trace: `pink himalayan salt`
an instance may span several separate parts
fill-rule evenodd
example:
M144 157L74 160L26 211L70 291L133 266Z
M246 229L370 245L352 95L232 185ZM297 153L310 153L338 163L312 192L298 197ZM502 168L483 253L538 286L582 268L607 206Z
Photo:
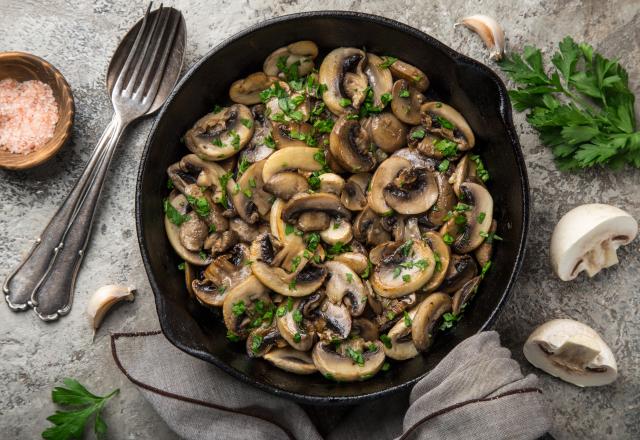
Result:
M13 79L5 79L0 82L0 149L17 154L27 154L45 145L52 138L59 117L57 104L50 86L40 81L34 80L23 82L19 82Z

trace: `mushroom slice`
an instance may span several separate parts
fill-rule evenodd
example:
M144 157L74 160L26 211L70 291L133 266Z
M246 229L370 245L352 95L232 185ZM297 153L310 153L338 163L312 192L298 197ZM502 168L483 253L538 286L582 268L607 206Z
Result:
M305 302L299 300L289 301L285 304L280 306L277 314L276 323L280 333L287 343L297 350L306 351L312 347L315 339L315 334L311 328L307 328L307 326L303 320L303 315L302 310ZM285 313L280 317L281 311Z
M189 219L182 224L179 229L179 233L180 241L186 249L192 252L197 252L201 250L208 233L208 227L206 223L196 215L191 215Z
M373 104L377 107L384 108L386 104L383 100L383 95L390 95L393 85L393 80L390 71L380 66L384 61L376 55L371 53L366 53L367 63L363 70L368 80L368 83L373 93Z
M313 136L313 127L307 123L290 122L286 123L273 123L272 135L277 148L280 149L292 147L306 147L309 145L303 140L299 139L300 135ZM275 101L277 105L277 100Z
M576 207L563 216L555 227L551 240L551 259L554 272L565 282L576 278L580 272L585 271L591 278L604 268L610 267L618 263L617 250L620 246L625 245L633 241L638 232L638 223L630 214L616 207L603 204L587 204Z
M467 282L453 295L452 300L452 310L454 314L458 315L463 310L466 305L470 302L477 292L481 280L481 276L476 276Z
M359 318L352 321L352 330L351 334L361 337L365 341L377 341L379 338L379 331L377 326L371 320L364 318Z
M259 300L263 304L272 304L267 289L254 275L249 277L229 290L223 304L223 316L225 324L228 330L239 337L244 338L249 334L251 322L257 317L256 304Z
M327 86L322 96L323 101L331 112L337 115L342 115L349 112L351 108L358 109L366 97L364 93L368 83L367 77L362 70L367 56L361 49L342 47L333 50L325 57L319 69L318 82Z
M280 172L290 169L298 169L306 171L318 171L322 169L322 164L316 158L318 154L323 154L321 149L309 147L291 147L278 150L266 159L263 170L263 175L262 177L264 182L269 182L272 176Z
M548 373L565 381L581 387L606 385L616 380L617 376L617 363L611 350L598 333L585 324L569 319L556 319L543 324L534 330L525 343L523 349L524 355L530 363Z
M181 159L179 167L182 171L198 175L195 182L198 186L203 187L218 186L221 177L227 173L219 164L203 160L195 154L188 154ZM184 188L179 187L181 179L176 179L178 182L174 181L174 186L184 193Z
M327 298L335 304L339 304L344 301L348 306L352 316L359 316L363 313L367 303L367 294L363 283L359 276L346 264L336 261L330 261L324 264L329 274L325 286Z
M345 185L345 180L340 176L334 173L325 173L318 176L319 182L320 180L318 191L321 192L333 194L337 196L341 196L342 191Z
M388 342L384 347L385 356L395 360L405 360L410 359L418 355L419 352L414 344L412 337L412 329L413 319L416 313L417 308L415 307L396 322L388 333Z
M272 194L280 199L287 200L291 199L294 195L306 192L309 188L308 182L303 176L296 172L292 171L286 171L274 174L265 185L264 190Z
M461 193L460 187L464 182L469 181L471 177L475 176L475 164L471 161L470 156L466 153L460 160L456 166L454 171L449 179L449 183L451 184L454 191L457 196L460 197Z
M435 262L432 250L420 241L410 240L396 248L389 256L384 257L380 263L375 266L371 280L374 291L379 295L388 298L396 298L417 291L429 281L434 271Z
M390 154L400 149L405 145L407 133L407 128L392 112L384 112L379 114L370 116L367 121L366 126L370 137L374 144L383 151Z
M250 358L261 357L267 353L275 346L279 343L284 344L278 329L275 325L272 324L268 326L263 325L250 332L245 343L247 353Z
M402 148L393 153L391 157L398 157L403 158L409 161L413 166L417 167L424 168L432 172L436 172L439 162L431 158L427 157L420 153L417 149L413 148Z
M196 266L207 266L211 261L211 255L205 255L204 260L199 253L191 251L184 247L180 239L180 227L171 221L168 215L164 215L164 221L165 229L169 242L180 258ZM180 215L184 216L188 207L188 203L185 196L175 191L173 191L166 202L172 206Z
M474 251L474 255L480 267L483 268L490 262L492 256L493 250L493 240L486 240ZM493 219L490 227L488 232L489 236L493 236L497 229L497 223L495 219Z
M438 200L438 189L434 174L425 169L412 167L402 169L394 179L384 187L383 196L386 203L395 211L401 214L411 215L425 212Z
M424 290L427 292L435 291L443 282L447 274L451 256L450 248L446 244L440 234L434 231L427 231L423 236L423 240L427 243L434 253L435 265L434 272L428 283L424 286Z
M406 159L392 156L381 163L374 173L370 183L370 190L368 194L368 203L370 208L375 212L379 214L388 215L393 212L391 207L387 203L385 197L385 189L398 175L402 170L411 168L411 163Z
M444 280L440 284L438 289L446 293L453 293L459 289L468 281L477 275L478 269L476 264L471 256L466 254L464 255L452 254L449 263Z
M444 220L450 211L452 211L456 203L456 196L451 185L448 180L447 176L441 173L437 172L435 174L436 183L438 190L438 197L435 203L429 211L427 215L427 218L430 224L434 226L441 226L444 222Z
M284 77L280 67L284 65L289 68L296 64L296 71L298 76L304 76L310 73L314 69L314 64L313 60L318 56L318 47L313 41L307 40L302 40L280 48L271 53L265 60L263 66L264 74L271 76L277 76Z
M420 109L422 122L428 131L455 142L459 151L467 151L474 147L475 143L475 138L473 132L466 120L457 110L450 106L441 102L427 102L422 105Z
M344 186L341 195L341 201L346 208L352 211L361 211L366 208L367 204L367 195L366 197L367 188L371 179L371 175L368 173L358 173L349 177Z
M358 240L373 246L389 241L391 238L388 232L382 227L381 218L373 210L367 207L360 212L354 221L353 226L354 237Z
M346 339L349 335L351 331L352 323L351 315L346 305L342 303L335 304L326 297L318 309L318 313L322 320L316 323L316 325L322 333L321 339Z
M460 254L471 252L480 246L488 235L491 225L493 217L493 200L487 189L478 184L470 182L466 182L461 185L461 191L462 199L469 208L463 212L465 221L460 234L452 245L452 249L456 252Z
M263 355L263 358L275 366L283 370L296 374L306 375L311 374L317 371L310 353L300 351L289 347L271 349L269 352Z
M289 274L279 267L272 267L265 263L260 261L256 261L251 264L253 274L264 284L272 290L282 295L294 297L300 297L309 295L320 287L326 277L327 272L324 267L311 264L306 264L300 272L298 272L292 280Z
M274 76L269 76L262 72L256 72L243 79L235 81L231 86L229 92L229 96L232 101L236 103L247 105L259 104L261 102L260 93L271 86L271 85L279 79Z
M414 125L418 125L421 121L421 107L426 98L421 93L411 86L408 81L402 79L395 82L393 86L392 93L391 109L394 115L401 121L407 124Z
M265 115L265 106L261 104L252 107L251 110L254 117L254 134L247 147L244 148L240 154L240 161L244 160L253 163L265 159L275 151L270 141L272 140L272 125L270 121Z
M351 213L343 206L338 197L332 194L324 193L316 193L312 194L303 194L288 201L282 211L282 217L285 222L290 223L294 223L299 216L304 212L313 211L321 211L326 213L332 217L338 217L347 220L351 219Z
M366 273L368 273L369 263L367 256L359 252L344 252L333 257L334 261L343 263L359 275L362 276Z
M421 302L418 307L412 321L412 337L415 347L421 352L427 351L432 344L437 327L438 322L445 313L451 312L452 308L452 301L449 295L437 292L430 295Z
M414 87L419 91L423 92L427 90L429 86L429 79L423 71L412 65L400 60L395 60L389 67L393 77L408 81Z
M259 234L260 232L257 226L251 225L247 223L241 219L236 217L229 220L229 230L235 233L240 241L248 243L252 242Z
M331 219L329 226L320 232L320 236L323 241L331 245L335 245L339 243L346 244L352 240L353 234L351 224L347 221Z
M322 231L328 228L331 224L331 220L329 216L323 212L308 211L303 213L298 217L297 224L298 228L303 232Z
M385 359L382 343L378 341L365 343L361 338L357 338L345 343L339 344L336 348L336 344L321 341L316 344L312 353L312 357L315 365L319 372L328 378L337 381L348 381L365 380L374 376L381 368Z
M266 161L264 160L252 164L239 178L230 193L233 205L240 217L249 224L253 224L259 220L261 216L266 216L271 208L270 200L272 196L264 190L264 183L262 179L263 171Z
M184 136L185 144L190 151L208 160L215 161L220 161L232 156L247 145L254 133L253 116L249 108L241 104L234 104L215 113L210 113L199 119L193 127Z
M329 146L331 154L343 168L353 173L366 172L371 170L376 166L376 161L371 150L371 143L368 132L361 126L359 121L350 119L345 116L341 116L335 124L330 135L330 142Z

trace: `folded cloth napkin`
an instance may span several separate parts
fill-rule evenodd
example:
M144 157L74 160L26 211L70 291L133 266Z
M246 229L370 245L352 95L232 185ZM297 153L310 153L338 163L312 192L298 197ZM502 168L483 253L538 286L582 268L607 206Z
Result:
M511 359L509 350L500 345L499 335L493 331L480 333L462 342L407 393L348 408L326 408L319 410L336 422L328 430L314 425L306 411L296 403L271 395L239 381L210 364L187 355L169 343L159 331L154 332L113 334L111 341L114 360L123 373L135 384L169 426L182 438L203 440L288 439L320 440L324 437L329 440L414 439L538 439L549 430L551 423L549 409L533 375L523 376L516 361Z

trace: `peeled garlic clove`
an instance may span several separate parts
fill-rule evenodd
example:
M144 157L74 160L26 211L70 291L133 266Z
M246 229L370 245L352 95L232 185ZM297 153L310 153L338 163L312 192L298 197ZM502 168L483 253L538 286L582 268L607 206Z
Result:
M490 58L497 61L501 60L504 54L505 46L505 36L503 28L496 20L489 16L485 15L474 15L463 18L460 23L456 23L456 25L463 25L478 34L490 51Z
M94 331L98 328L107 312L116 304L124 300L132 302L134 298L135 289L126 286L118 285L106 285L95 291L88 303L86 312L89 317L93 327Z
M530 363L548 373L565 381L581 387L606 385L614 381L617 377L617 365L613 354L608 346L594 330L585 324L569 319L557 319L548 322L536 328L524 344L523 351L526 358Z
M563 216L555 227L551 240L551 247L550 251L553 269L558 276L564 281L575 279L581 271L586 271L591 278L602 269L618 264L616 251L621 245L625 245L633 241L638 232L638 223L630 214L618 208L603 204L587 204L576 207Z

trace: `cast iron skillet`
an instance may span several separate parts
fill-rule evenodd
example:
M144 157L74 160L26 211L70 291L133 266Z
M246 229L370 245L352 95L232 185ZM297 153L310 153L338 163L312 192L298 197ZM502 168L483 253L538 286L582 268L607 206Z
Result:
M359 13L330 11L294 14L269 20L239 33L213 49L188 71L168 100L155 122L143 153L137 182L136 209L137 232L144 264L154 293L161 327L168 340L186 353L212 363L241 380L278 395L313 404L345 403L349 404L380 397L408 387L428 372L459 342L490 325L507 298L522 264L529 217L529 188L524 161L512 121L510 104L504 84L489 68L454 51L435 39L407 25L381 17ZM505 239L498 244L492 267L463 319L449 335L441 335L429 353L405 362L393 364L389 371L364 382L340 384L331 383L320 375L300 376L277 369L261 359L251 360L246 356L244 344L232 344L225 339L226 330L216 312L206 309L188 298L182 273L176 268L180 262L166 238L162 218L162 199L167 196L165 169L188 152L179 139L196 120L213 109L214 105L228 101L228 88L233 81L261 69L263 61L270 52L286 44L308 38L316 42L324 55L330 49L342 46L363 47L380 55L392 55L415 65L427 74L431 82L431 97L449 103L463 114L475 132L477 141L475 151L481 152L491 176L489 187L495 202L499 235Z

